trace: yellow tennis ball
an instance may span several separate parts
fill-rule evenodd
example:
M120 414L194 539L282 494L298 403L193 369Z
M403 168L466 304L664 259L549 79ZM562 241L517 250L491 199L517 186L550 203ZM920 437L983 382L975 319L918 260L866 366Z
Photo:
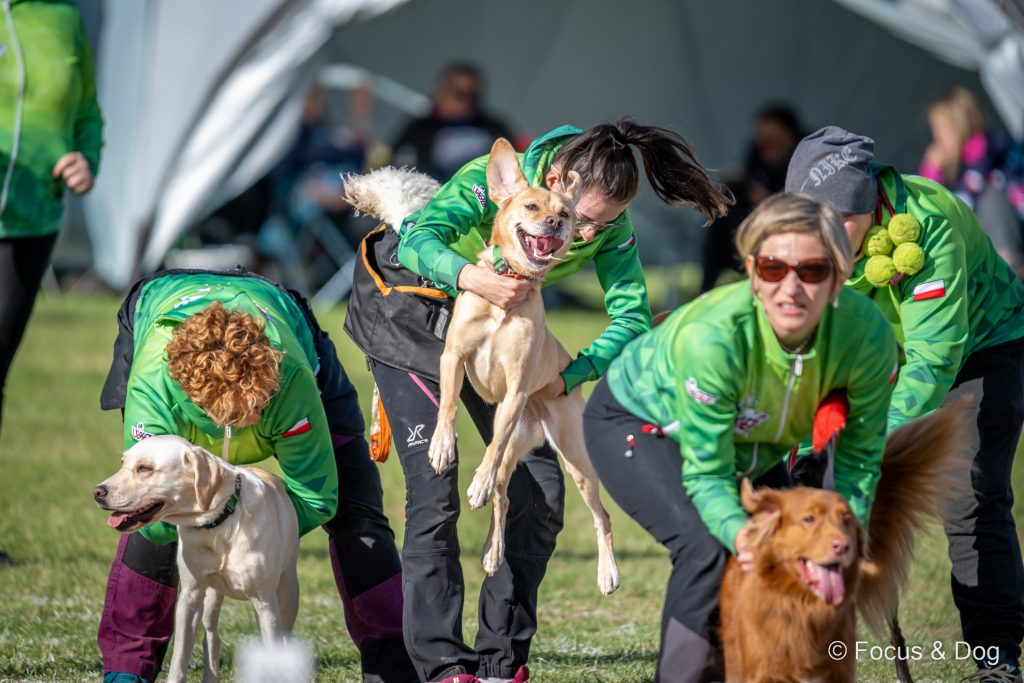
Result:
M880 287L887 286L892 277L894 277L897 271L892 258L885 255L877 255L869 258L865 266L864 273L869 283L876 287Z
M888 233L893 243L897 245L914 242L919 238L921 226L918 221L911 215L906 213L893 215L888 225Z
M911 242L898 245L895 249L892 256L892 260L895 266L896 270L907 275L912 276L919 272L923 267L925 259L925 254L920 246Z
M889 255L893 249L894 245L886 229L881 226L874 226L868 232L865 239L865 252L868 256Z

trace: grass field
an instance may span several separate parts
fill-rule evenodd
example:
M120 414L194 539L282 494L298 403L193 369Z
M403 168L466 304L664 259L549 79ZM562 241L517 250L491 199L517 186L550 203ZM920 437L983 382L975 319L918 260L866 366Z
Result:
M40 301L10 378L0 448L0 548L16 558L13 566L0 568L0 681L98 681L101 667L95 639L107 573L118 539L90 498L92 486L116 470L122 441L119 414L98 411L98 396L109 362L118 300L108 296L67 296ZM596 549L590 516L572 485L567 491L566 524L540 593L539 627L530 662L535 681L647 681L653 676L661 603L669 567L667 554L605 497L612 514L623 585L613 597L601 597L596 588ZM972 670L970 662L953 660L960 627L949 595L948 562L941 532L935 530L921 541L908 595L904 597L902 620L909 644L924 647L925 659L911 664L919 681L955 681ZM316 530L303 539L299 567L302 595L297 634L315 648L319 681L359 681L357 654L346 633L326 551L326 535ZM470 642L476 630L476 599L483 574L479 561L490 510L466 511L459 522L468 595L464 628ZM604 316L581 312L552 314L551 326L569 349L579 349L604 325ZM335 341L367 407L370 380L361 356L341 330L342 312L336 309L320 316ZM226 677L230 675L234 644L257 629L249 606L228 600L221 619ZM404 508L404 482L396 459L379 466L384 482L386 511L401 543ZM465 418L460 427L463 460L460 488L464 491L483 451L479 439ZM892 664L861 657L859 681L894 681ZM942 643L946 659L931 660L933 642ZM885 645L869 634L861 634L868 645Z

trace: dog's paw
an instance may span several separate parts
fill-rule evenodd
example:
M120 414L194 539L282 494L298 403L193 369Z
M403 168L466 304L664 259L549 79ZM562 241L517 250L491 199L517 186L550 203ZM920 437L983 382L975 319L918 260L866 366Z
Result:
M493 470L483 471L477 468L472 482L467 492L467 496L469 504L472 509L478 509L484 506L491 498L495 485L496 474Z
M482 560L482 564L485 571L489 576L493 576L501 566L504 560L504 546L503 542L497 542L489 545L484 554Z
M431 440L428 452L429 461L436 474L442 474L455 462L455 454L456 436L454 430L444 430L438 429Z
M619 571L614 559L607 561L599 560L598 575L598 585L600 592L604 595L609 595L617 590L620 585L620 578Z

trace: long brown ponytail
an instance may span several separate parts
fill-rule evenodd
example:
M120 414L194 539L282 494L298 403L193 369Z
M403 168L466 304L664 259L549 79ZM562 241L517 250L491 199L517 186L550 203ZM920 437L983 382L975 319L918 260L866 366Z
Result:
M667 204L691 206L705 214L710 222L726 213L727 207L735 201L729 190L712 179L707 170L697 160L686 140L674 132L658 127L641 125L626 116L614 124L605 123L594 126L566 143L554 156L552 163L563 173L573 170L580 174L583 191L595 190L608 199L624 203L629 202L638 193L639 171L630 146L635 146L640 151L647 177L656 194Z

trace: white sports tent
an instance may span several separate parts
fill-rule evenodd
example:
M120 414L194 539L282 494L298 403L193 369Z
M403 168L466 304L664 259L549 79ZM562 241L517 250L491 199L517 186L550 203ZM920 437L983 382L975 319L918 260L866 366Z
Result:
M97 75L107 126L103 168L84 209L97 273L113 287L125 287L133 276L156 268L186 228L263 175L288 147L297 128L299 106L308 84L330 63L335 82L367 76L379 94L400 107L378 107L376 129L384 141L394 135L405 111L420 107L439 69L450 60L467 59L480 65L488 77L488 105L519 129L539 133L567 121L583 126L624 114L681 131L708 165L721 168L742 158L754 113L767 101L795 104L810 128L835 123L876 137L878 156L911 170L928 139L923 111L927 102L952 84L962 84L984 97L994 120L1016 135L1024 134L1024 15L1019 0L720 0L712 3L701 0L522 0L516 3L462 0L108 0L102 3ZM676 250L670 254L660 242L650 261L695 257L693 215L660 206L649 196L636 202L636 221L646 231L662 230Z

